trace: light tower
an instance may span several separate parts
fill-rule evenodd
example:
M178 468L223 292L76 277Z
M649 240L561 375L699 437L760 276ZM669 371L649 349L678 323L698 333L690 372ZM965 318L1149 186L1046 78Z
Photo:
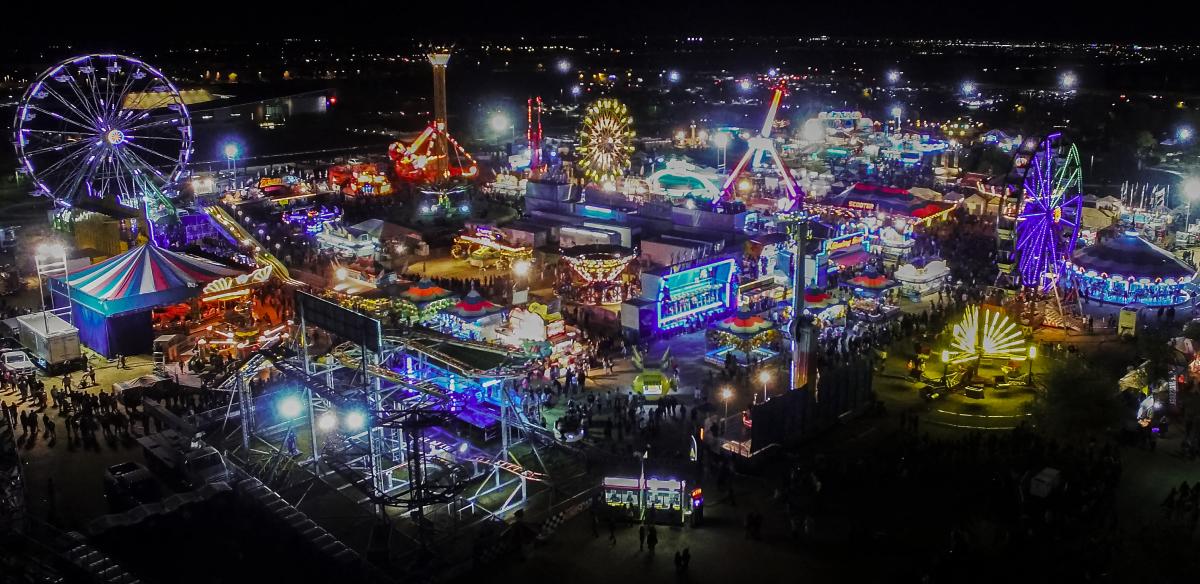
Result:
M530 153L530 171L535 173L541 165L541 148L543 137L541 118L543 106L542 98L538 96L534 98L527 99L527 142Z
M451 55L448 50L437 50L426 55L433 68L434 127L438 131L436 135L436 148L434 161L437 160L436 176L440 179L444 178L448 162L447 157L449 150L446 138L446 132L448 131L447 116L446 81L446 68Z

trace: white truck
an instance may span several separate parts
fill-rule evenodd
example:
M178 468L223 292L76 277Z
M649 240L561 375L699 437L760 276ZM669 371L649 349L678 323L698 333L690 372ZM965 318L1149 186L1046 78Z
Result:
M55 375L80 369L86 366L86 359L81 352L78 329L58 316L50 312L25 315L17 317L19 341L23 347L29 351L35 365L51 375Z
M198 488L206 484L221 482L230 482L231 474L221 454L214 447L195 443L176 430L169 429L139 438L138 443L142 446L147 466L160 476L179 486L191 489Z
M2 363L3 370L12 371L15 376L20 377L34 375L36 368L32 360L23 350L10 350L3 353L0 357L0 363Z

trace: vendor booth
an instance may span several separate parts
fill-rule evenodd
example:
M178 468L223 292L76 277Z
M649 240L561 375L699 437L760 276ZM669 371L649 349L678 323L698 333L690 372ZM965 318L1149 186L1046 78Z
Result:
M240 272L202 258L174 252L151 245L144 245L68 275L69 284L62 279L51 279L56 305L71 305L74 324L79 330L81 340L86 346L107 357L145 353L150 351L154 336L151 313L154 308L178 303L199 293L202 285L222 277L235 276Z
M1124 305L1134 301L1148 306L1168 306L1181 304L1189 300L1192 294L1186 289L1196 274L1196 269L1169 252L1146 241L1133 231L1127 231L1120 235L1076 251L1068 265L1070 269L1070 285L1075 287L1081 295L1097 301Z
M450 306L441 310L434 320L433 328L459 338L477 341L490 341L496 338L495 328L503 321L503 308L483 298L476 290L472 289L465 298Z
M943 260L935 260L927 263L921 261L902 265L894 272L894 278L900 285L904 294L917 298L924 294L938 290L943 284L949 274L949 269Z

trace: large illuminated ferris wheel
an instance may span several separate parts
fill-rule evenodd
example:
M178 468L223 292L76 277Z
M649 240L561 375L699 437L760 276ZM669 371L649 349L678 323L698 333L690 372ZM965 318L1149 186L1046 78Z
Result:
M91 54L64 60L38 76L17 105L13 126L13 141L21 167L32 178L36 193L53 199L58 207L71 207L89 199L108 199L130 208L143 208L152 215L170 208L167 197L183 173L193 150L189 112L177 88L159 70L137 59L113 54Z
M616 99L604 98L590 104L584 115L580 132L580 165L587 180L599 184L613 183L624 174L630 165L630 157L633 151L633 142L634 135L631 118L625 105Z

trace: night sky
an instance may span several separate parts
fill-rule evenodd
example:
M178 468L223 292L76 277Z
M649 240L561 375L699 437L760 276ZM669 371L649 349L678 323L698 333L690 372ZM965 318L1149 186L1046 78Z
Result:
M348 8L346 4L325 2L272 3L268 8L228 2L138 4L139 8L66 13L57 5L5 7L7 25L26 23L24 27L8 25L1 43L109 38L117 46L157 40L228 39L303 37L344 38L358 37L475 38L485 36L548 35L580 35L625 37L629 35L802 36L823 35L858 38L971 38L984 39L1167 42L1200 42L1200 29L1183 3L1156 1L1131 3L970 0L959 2L938 2L913 0L797 1L718 2L706 0L690 2L634 2L626 0L533 2L447 2L434 9L427 3L404 2L374 3Z

